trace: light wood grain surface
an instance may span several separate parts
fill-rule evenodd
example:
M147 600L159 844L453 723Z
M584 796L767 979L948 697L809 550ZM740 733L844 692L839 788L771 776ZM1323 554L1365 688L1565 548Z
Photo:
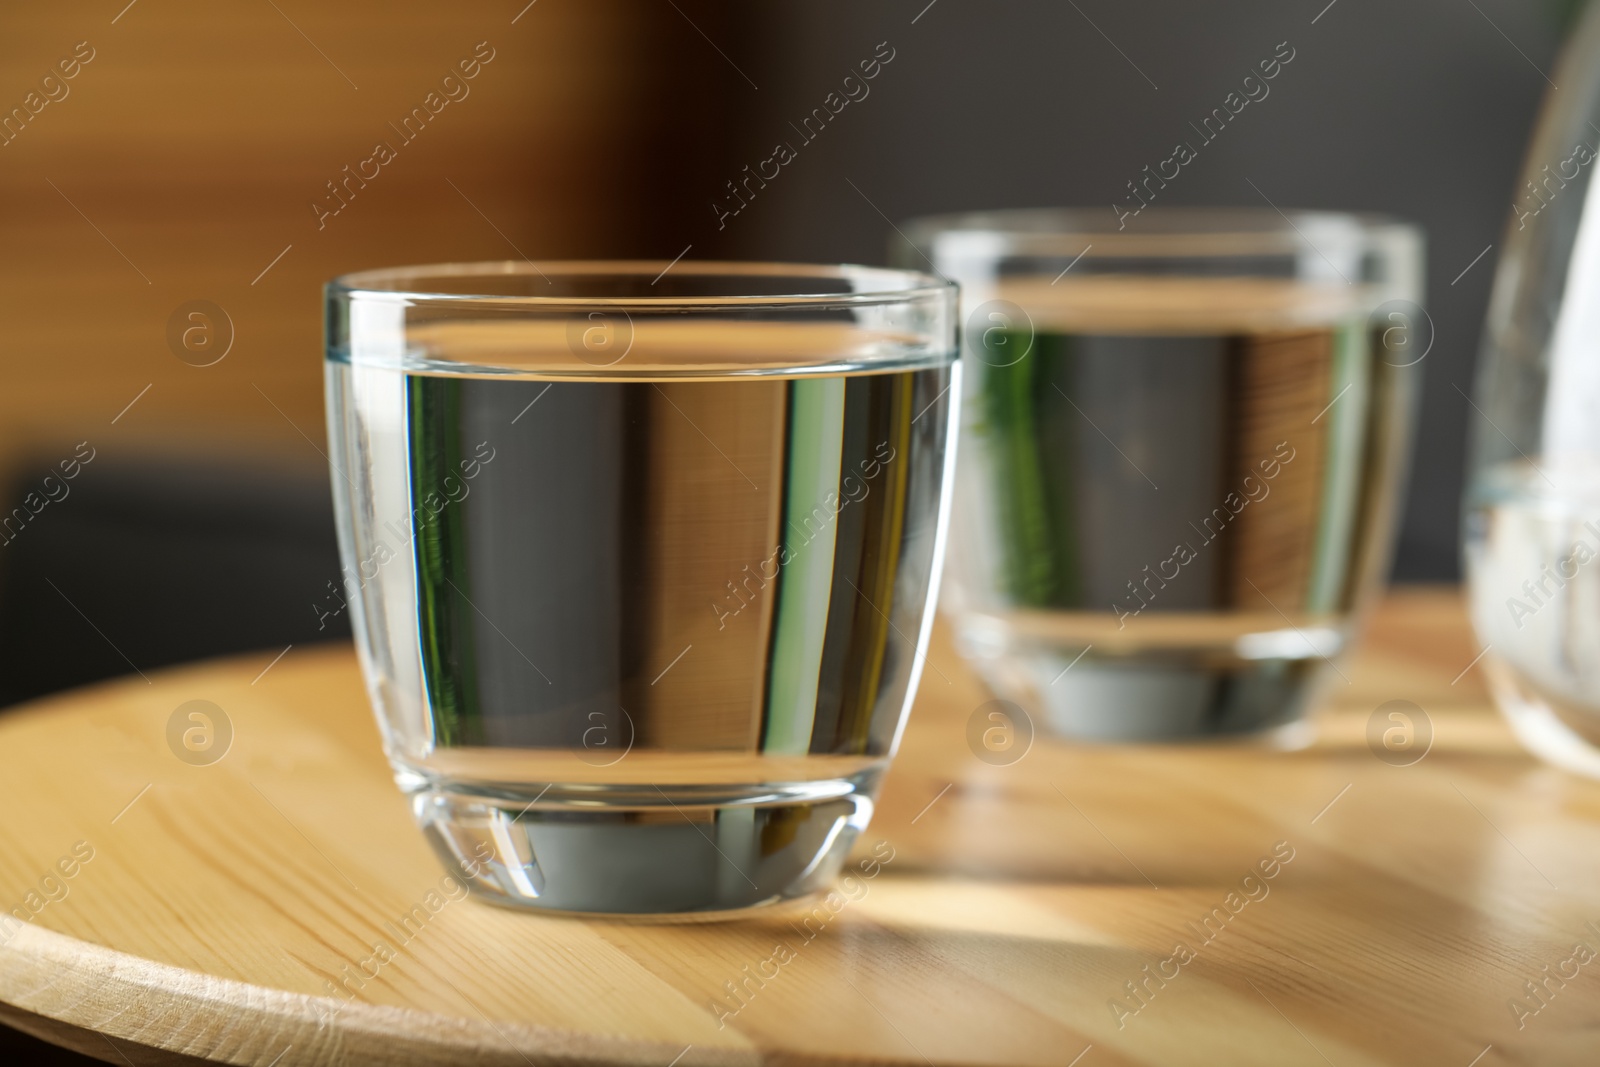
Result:
M846 883L810 941L796 926L814 903L714 925L591 921L519 914L470 900L448 900L349 1003L326 995L326 984L357 964L443 875L390 780L353 658L343 646L292 651L263 675L271 654L121 680L0 717L10 809L0 825L0 903L33 917L0 932L0 1019L112 1062L163 1063L202 1057L237 1064L935 1064L1441 1064L1593 1064L1600 1049L1600 959L1579 963L1573 945L1599 946L1600 786L1536 764L1517 749L1468 666L1478 652L1453 591L1406 591L1390 597L1326 698L1318 743L1294 754L1249 747L1075 748L1040 737L1016 764L992 767L966 745L967 720L988 698L940 636L905 741L857 859L893 857ZM219 704L236 732L227 756L209 766L188 766L168 749L165 724L191 698ZM1413 701L1432 723L1432 748L1411 767L1386 764L1367 745L1368 718L1389 700ZM733 1001L726 984L777 972Z

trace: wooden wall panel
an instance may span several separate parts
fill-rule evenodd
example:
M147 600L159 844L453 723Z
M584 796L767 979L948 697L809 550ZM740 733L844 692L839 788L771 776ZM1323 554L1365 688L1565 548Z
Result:
M649 42L673 11L636 13L623 3L421 2L250 0L221 4L189 0L110 0L86 4L11 6L0 17L0 109L22 104L44 75L85 40L94 56L0 153L0 464L86 438L114 448L159 438L199 452L253 443L303 448L322 444L320 283L337 273L374 266L435 260L569 256L611 252L644 210L628 191L639 176L627 153L644 116L634 106L649 82ZM226 309L236 337L227 357L212 367L188 366L168 350L167 319L180 304L200 298ZM392 130L481 41L494 57L409 145ZM369 157L380 138L397 148L396 158L320 228L310 205L345 168ZM112 419L148 385L139 402L113 426Z

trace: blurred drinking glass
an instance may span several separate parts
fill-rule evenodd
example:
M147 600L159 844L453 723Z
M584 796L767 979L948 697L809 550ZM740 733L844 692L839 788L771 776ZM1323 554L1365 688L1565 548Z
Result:
M1105 741L1182 739L1273 730L1279 744L1304 738L1298 725L1320 681L1337 670L1358 606L1385 576L1408 446L1415 380L1432 332L1420 307L1422 242L1414 229L1388 220L1339 214L1149 209L1123 230L1106 211L1018 211L920 220L908 226L900 263L927 263L962 286L965 380L963 431L945 596L963 650L997 694L1040 712L1058 734Z
M746 907L825 888L862 828L914 694L930 630L950 477L951 389L957 382L954 287L927 275L864 268L682 263L459 264L348 275L329 286L328 412L340 539L357 644L394 775L439 854L483 894L505 903L577 912L707 912Z

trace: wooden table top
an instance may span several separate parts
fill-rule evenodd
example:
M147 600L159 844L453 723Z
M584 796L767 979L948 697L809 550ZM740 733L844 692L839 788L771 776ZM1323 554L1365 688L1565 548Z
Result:
M1441 1064L1594 1064L1600 1033L1600 786L1540 765L1519 752L1468 665L1478 653L1454 592L1421 590L1392 595L1327 700L1316 745L1287 755L1249 746L1074 748L1041 737L1017 764L992 767L965 744L968 717L987 697L940 634L904 743L858 854L887 860L840 897L810 941L794 925L811 905L715 924L579 920L517 913L470 900L448 900L351 1003L326 997L326 984L363 958L443 875L390 779L352 654L343 646L293 650L263 674L271 653L110 682L0 716L12 815L0 823L0 903L32 921L0 924L0 1020L111 1062L166 1063L200 1057L238 1064L826 1064ZM176 759L166 735L175 708L197 698L224 708L234 735L225 758L204 767ZM1410 767L1379 760L1367 742L1369 718L1388 700L1414 701L1433 725L1432 749Z

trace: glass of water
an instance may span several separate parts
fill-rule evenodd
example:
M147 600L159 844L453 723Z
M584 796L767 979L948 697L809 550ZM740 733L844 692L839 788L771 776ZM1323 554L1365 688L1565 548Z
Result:
M1124 226L1108 211L1017 211L922 220L908 225L900 263L927 263L962 286L966 378L946 602L964 652L996 693L1067 737L1104 741L1158 741L1265 732L1278 744L1306 738L1302 717L1320 682L1343 684L1338 663L1359 605L1386 574L1418 368L1431 340L1421 307L1421 241L1415 229L1388 220L1335 214L1149 209Z
M916 689L928 641L953 467L953 397L959 395L954 286L930 276L882 269L761 264L519 262L395 268L345 276L328 286L327 412L345 591L364 673L395 777L439 855L488 898L533 908L596 913L718 912L799 896L826 887L864 826Z

